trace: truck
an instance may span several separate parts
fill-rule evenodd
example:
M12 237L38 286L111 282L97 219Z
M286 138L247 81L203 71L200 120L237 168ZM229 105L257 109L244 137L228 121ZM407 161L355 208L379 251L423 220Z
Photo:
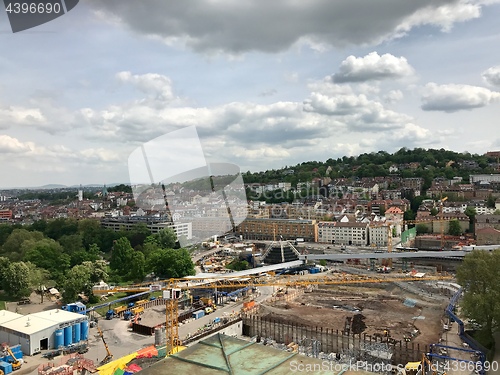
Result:
M127 307L125 306L119 306L113 309L114 313L118 315L119 314L125 311L126 309L127 311Z
M123 315L124 320L130 320L132 316L133 315L131 311L125 311Z
M206 307L204 310L207 315L213 312L213 308L211 307Z
M140 306L136 307L132 309L131 310L132 314L135 315L140 314L144 312L144 307Z
M105 316L107 320L111 320L115 317L115 313L113 309L112 311L111 309L106 312L106 316Z

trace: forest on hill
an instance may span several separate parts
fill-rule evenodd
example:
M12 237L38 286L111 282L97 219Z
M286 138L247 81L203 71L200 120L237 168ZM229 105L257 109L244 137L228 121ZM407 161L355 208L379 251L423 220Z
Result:
M261 172L247 172L243 174L245 183L257 183L290 182L294 187L300 182L310 181L314 178L328 177L332 178L356 178L398 175L404 178L413 177L421 177L425 179L424 188L428 188L432 179L439 177L450 179L457 176L463 178L464 182L468 182L470 174L493 173L498 173L498 161L494 158L489 158L484 155L472 154L467 152L461 153L443 149L428 149L418 148L412 149L402 148L393 154L383 151L361 154L357 156L345 157L334 159L330 158L324 162L316 161L303 162L294 166L286 166L280 169L274 169ZM391 173L389 169L393 165L399 170ZM417 167L410 168L409 163L418 163Z

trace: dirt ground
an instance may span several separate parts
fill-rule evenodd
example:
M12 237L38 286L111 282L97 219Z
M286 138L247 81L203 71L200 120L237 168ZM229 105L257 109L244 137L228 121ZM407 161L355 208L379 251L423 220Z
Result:
M325 288L301 295L292 301L269 304L264 304L261 309L259 315L290 320L299 324L318 326L335 330L343 331L347 325L352 333L358 333L370 335L384 335L384 330L388 330L391 338L397 341L409 337L411 342L423 344L437 343L441 335L446 303L443 299L429 302L424 300L420 300L419 296L404 292L394 286L385 288L363 287ZM408 307L403 304L404 298L412 298L418 303L413 307ZM412 337L411 333L416 329L419 333Z

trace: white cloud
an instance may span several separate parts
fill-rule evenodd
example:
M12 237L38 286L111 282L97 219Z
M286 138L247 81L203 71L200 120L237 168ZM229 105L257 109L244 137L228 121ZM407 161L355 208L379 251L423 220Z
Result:
M0 135L0 154L11 154L26 153L31 151L33 147L33 143L25 143L21 142L17 139L6 135Z
M172 83L169 77L163 75L150 73L141 75L134 75L128 71L123 71L116 74L117 80L124 83L130 83L147 95L152 95L156 99L163 101L168 101L173 99L174 97L172 89Z
M376 52L372 52L365 56L357 58L351 55L344 60L340 65L339 72L334 74L332 78L335 83L360 82L375 80L394 79L412 75L414 70L408 63L404 57L396 57L388 53L381 56Z
M500 99L500 93L492 91L482 87L454 84L439 85L435 83L428 83L425 87L423 91L421 108L426 111L434 111L455 112L461 110L469 110L486 106Z
M385 103L392 104L398 102L402 100L404 96L401 90L391 90L388 92L383 97L383 99Z
M500 86L500 66L495 66L488 69L482 73L482 78L483 76L484 81L491 85L496 86Z

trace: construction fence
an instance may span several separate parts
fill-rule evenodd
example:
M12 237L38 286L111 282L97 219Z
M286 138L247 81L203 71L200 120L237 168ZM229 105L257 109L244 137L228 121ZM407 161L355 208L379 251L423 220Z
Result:
M423 354L428 352L428 346L402 341L394 341L388 342L384 337L377 337L365 334L356 334L344 335L341 331L310 325L302 325L289 320L245 314L242 316L243 326L243 335L250 337L263 337L287 345L294 343L300 343L308 340L318 342L322 352L347 354L355 360L366 360L371 357L390 361L393 364L403 364L414 361L420 361Z

